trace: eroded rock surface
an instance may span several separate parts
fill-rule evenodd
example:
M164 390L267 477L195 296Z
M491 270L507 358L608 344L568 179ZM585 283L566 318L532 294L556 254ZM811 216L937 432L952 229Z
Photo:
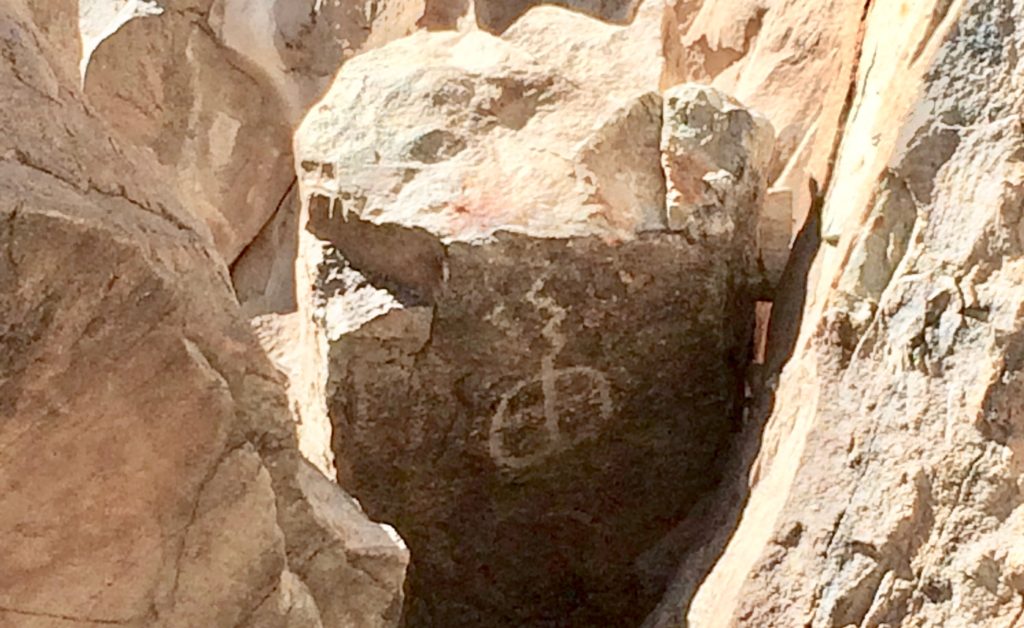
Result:
M226 270L203 224L188 211L147 150L126 143L84 105L75 68L64 52L78 48L66 39L75 30L74 2L27 6L15 0L0 2L0 299L0 550L0 624L29 628L102 624L133 626L386 626L395 624L408 551L387 530L369 522L347 496L299 456L281 378L271 366L238 311Z
M191 212L209 225L218 251L228 263L233 261L275 211L292 181L288 140L291 130L284 102L255 65L220 43L211 32L204 9L186 2L164 3L161 10L125 23L94 47L83 80L89 104L116 129L122 140L150 150L155 160L167 168L167 182L172 184Z
M408 550L392 528L372 523L335 478L410 539L409 625L478 626L1016 626L1024 615L1020 414L1022 153L1021 0L779 0L323 0L0 0L0 577L0 625L50 627L74 625L311 627L394 626L401 621ZM754 298L773 298L766 358L744 382ZM649 616L671 571L679 573Z
M489 32L501 33L533 7L544 5L552 5L567 8L610 23L623 24L629 23L634 17L641 0L481 0L473 0L476 21Z
M752 286L758 282L756 225L765 194L772 139L771 125L710 89L687 86L661 96L631 75L615 77L604 67L591 84L567 80L559 61L480 32L415 35L350 61L298 130L295 149L305 216L300 254L311 291L298 302L321 328L339 479L363 502L372 516L395 524L413 550L408 621L413 625L582 625L639 623L660 587L641 579L633 565L717 480L716 457L728 441L742 394L741 374L752 315ZM666 183L662 152L674 175ZM678 213L666 215L666 194ZM720 142L700 147L699 137Z
M293 180L290 136L296 123L320 96L341 65L355 54L411 33L424 18L427 7L422 0L392 0L384 2L301 0L227 0L205 1L83 0L79 5L79 28L82 40L79 69L90 104L129 142L151 149L157 160L168 167L168 176L189 208L210 227L221 255L230 265L281 208Z
M728 547L688 610L689 623L698 626L1011 626L1022 617L1019 541L1021 494L1019 395L1021 344L1020 242L1022 103L1019 66L1023 4L970 2L868 3L856 48L860 69L851 85L852 98L822 216L823 247L806 282L807 298L793 356L765 400L769 417L751 479L751 497ZM679 618L659 613L652 625L678 625Z

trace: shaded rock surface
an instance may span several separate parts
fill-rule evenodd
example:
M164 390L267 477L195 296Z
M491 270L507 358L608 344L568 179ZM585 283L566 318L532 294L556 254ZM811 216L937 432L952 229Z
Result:
M533 7L541 5L553 5L567 8L607 22L621 24L629 23L634 17L641 0L513 0L509 1L493 0L473 0L476 19L481 26L491 32L500 33L504 31L525 13Z
M717 456L728 443L742 396L741 377L752 316L753 286L759 282L756 225L765 194L772 139L771 125L710 89L687 86L661 96L630 75L616 77L602 67L587 82L564 79L561 61L530 53L529 23L510 30L508 42L480 32L418 34L349 61L297 132L295 149L304 214L299 253L309 291L298 304L319 327L339 480L363 502L372 516L395 524L411 546L409 625L626 625L640 622L661 588L638 574L633 561L662 537L717 480ZM666 196L672 200L680 216L666 215ZM666 182L662 156L674 175Z

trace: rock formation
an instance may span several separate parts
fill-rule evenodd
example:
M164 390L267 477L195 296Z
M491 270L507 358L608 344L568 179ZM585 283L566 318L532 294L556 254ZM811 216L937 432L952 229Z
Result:
M1021 0L0 0L0 596L0 626L57 628L76 625L372 628L388 626L905 627L1024 625L1021 397L1024 153Z
M687 612L686 587L677 587L649 625L677 625L684 615L693 626L902 626L1017 625L1024 607L1020 575L1021 488L1019 400L1021 145L1020 30L1021 2L926 2L916 5L870 2L864 12L859 35L844 44L859 60L821 213L823 245L808 276L779 298L796 298L806 289L806 304L796 303L796 322L773 318L777 359L784 359L788 344L794 352L780 375L771 378L760 412L767 415L760 451L750 475L751 494L732 538Z
M377 517L394 523L410 543L415 557L408 619L417 625L585 625L640 622L644 585L631 566L715 482L717 454L726 446L742 398L741 376L759 278L756 235L774 137L770 125L711 89L683 85L661 96L633 75L585 69L530 48L535 20L525 20L503 40L481 32L417 34L351 60L297 130L295 150L304 215L303 258L313 292L299 300L326 338L327 389L340 480ZM631 34L570 16L617 38Z
M72 3L53 13L6 0L0 4L0 95L0 191L3 229L0 233L0 449L0 552L0 625L36 627L94 624L137 626L289 626L392 625L398 620L407 551L391 530L370 523L352 500L299 456L282 382L239 315L226 269L204 224L187 212L148 151L123 140L84 105L74 64L61 55L78 47L48 36L74 30L59 21L75 16Z

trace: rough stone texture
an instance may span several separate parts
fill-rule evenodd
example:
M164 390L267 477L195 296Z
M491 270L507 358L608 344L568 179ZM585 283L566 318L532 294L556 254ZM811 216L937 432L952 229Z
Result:
M428 230L446 241L484 239L498 229L528 231L539 236L603 235L624 238L642 228L655 230L664 227L664 192L659 157L661 98L656 94L645 95L641 88L620 89L616 99L593 90L581 90L521 49L481 32L436 34L420 33L389 46L385 52L364 55L347 64L325 100L316 106L298 132L301 189L335 199L339 220L354 215L378 222L393 222ZM618 173L599 160L603 142L634 153L618 162ZM365 124L348 123L352 109L361 111ZM523 136L537 137L537 142L522 141Z
M683 78L679 64L682 51L674 30L679 25L674 7L657 0L647 0L636 6L634 19L627 25L609 24L580 13L553 6L538 6L528 11L501 37L551 66L558 68L558 72L577 85L584 85L591 91L604 94L612 101L624 94L644 90L656 91L682 82Z
M209 12L209 25L218 40L264 71L287 106L289 123L297 123L309 107L320 97L343 63L355 55L411 33L425 17L428 3L423 0L237 0L214 0Z
M752 316L751 284L759 281L755 236L772 137L770 127L708 89L682 88L661 99L652 84L596 67L591 81L577 81L561 58L531 53L528 43L542 41L519 23L504 41L481 32L417 34L351 60L297 131L295 148L303 210L299 307L323 332L314 349L323 353L340 482L361 499L372 516L393 523L409 541L413 556L407 621L412 625L624 625L639 623L658 595L659 583L645 582L632 562L666 533L716 480L716 457L728 440L742 393L740 374ZM723 125L732 131L714 146L686 145L692 159L707 166L694 181L678 176L667 189L662 166L662 118L669 120L666 163L681 167L685 155L671 152ZM667 229L665 195L690 201L691 219L679 233ZM629 30L593 22L608 34ZM716 189L725 202L712 205Z
M149 148L156 160L168 167L168 179L175 184L186 205L210 227L218 250L229 264L273 214L292 181L288 143L291 130L282 101L259 69L220 43L211 33L203 7L183 1L164 3L161 13L127 22L95 47L83 79L89 103L114 126L125 141Z
M221 255L231 266L237 293L277 368L289 376L290 403L304 454L328 474L335 474L326 425L323 399L307 382L315 378L303 372L309 356L281 349L293 335L301 339L307 334L286 315L295 310L294 272L298 210L291 145L291 131L345 61L362 50L378 46L413 30L427 11L423 1L393 0L386 2L291 0L176 0L159 4L119 0L86 0L79 5L79 23L83 44L80 66L89 103L98 114L110 121L124 141L150 149L156 160L167 167L166 179L174 184L185 206L205 222Z
M770 124L759 114L751 112L712 88L684 83L665 92L666 112L661 137L661 159L667 183L665 214L668 229L686 234L688 240L710 244L720 242L728 246L737 233L746 231L739 221L749 216L749 208L765 206L767 176L775 133ZM758 227L762 223L755 217ZM759 231L755 230L755 243Z
M566 8L578 13L607 22L622 25L628 24L635 18L638 8L645 0L426 0L422 17L418 20L418 26L431 30L451 30L477 27L493 34L501 34L522 17L532 11L534 7L549 5ZM661 4L655 1L646 4Z
M0 530L0 625L254 626L273 627L393 626L400 621L407 550L391 528L375 524L328 477L336 477L407 534L414 551L409 625L639 625L674 568L679 574L645 626L1017 626L1024 617L1021 397L1022 231L1021 0L647 0L381 0L0 0ZM752 301L775 285L766 359L743 382ZM744 382L751 397L739 422ZM290 136L302 119L295 157Z
M811 202L807 180L812 178L824 186L852 94L852 84L861 60L859 45L866 0L783 0L777 3L760 0L673 0L678 18L679 48L678 67L682 80L708 82L769 117L778 135L771 172L772 186L792 193L793 204L789 211L797 228L804 220ZM877 65L876 72L889 65L882 57L866 57L864 69ZM898 13L894 23L905 23Z
M140 0L84 0L78 5L81 36L80 69L90 104L130 142L151 148L158 161L168 166L187 206L209 225L221 255L231 264L277 211L292 181L290 137L295 124L318 98L343 63L357 53L409 34L425 16L424 0L391 0L384 2L301 0L170 0L157 3Z
M474 9L477 22L481 27L491 32L500 33L504 31L531 8L540 5L552 5L568 8L594 18L613 23L624 24L628 23L634 18L636 10L643 0L473 0Z
M283 107L283 121L290 131L332 81L340 66L355 55L403 36L417 28L453 26L468 10L464 4L446 1L442 10L440 3L421 0L343 1L243 0L215 0L206 18L210 34L229 55L237 55L245 67L256 68ZM275 174L286 173L292 178L271 214L262 215L259 232L239 240L246 245L233 259L232 278L237 294L263 345L277 368L288 376L290 405L299 430L300 446L305 456L330 476L335 474L323 388L322 354L314 332L297 311L296 271L299 209L295 188L294 168L289 155L287 165L274 161ZM252 168L252 156L280 150L290 154L291 142L259 133L262 149L237 153L246 168Z
M505 36L519 48L560 68L556 74L542 79L559 81L563 89L546 92L566 93L570 81L593 84L594 89L573 98L577 118L561 117L558 125L573 127L548 133L554 152L573 153L576 149L555 136L573 140L588 134L592 118L619 119L606 140L628 145L634 140L629 134L644 125L644 110L657 110L649 97L642 106L634 102L640 95L657 90L678 72L669 69L679 55L669 34L675 14L660 2L650 1L638 8L634 21L627 26L605 24L583 14L555 7L539 7L530 11ZM475 21L469 2L434 0L421 5L414 2L358 3L358 11L339 23L342 4L321 5L319 12L299 11L290 3L278 3L258 14L268 19L250 17L245 3L215 3L209 18L221 41L264 70L294 109L305 111L310 101L295 101L295 94L309 95L325 88L326 70L315 73L315 67L327 68L341 46L346 60L353 51L369 50L401 34L413 18L421 28L472 28ZM288 198L232 266L232 278L244 307L278 368L289 375L291 401L305 455L330 473L332 456L322 436L329 431L322 386L325 349L306 323L308 315L293 316L299 306L312 308L319 297L308 292L310 268L316 269L321 252L316 242L297 254L297 205ZM620 170L620 163L600 160L601 151L594 147L591 159L580 159L577 166L594 170L606 183L601 190L583 187L574 194L588 194L598 199L593 205L655 204L651 198L634 198L637 189L649 195L662 177L649 156L639 160L647 169L619 182L609 175ZM515 116L532 117L531 108L539 106L533 96L521 93L514 77L509 84L492 86L493 94L480 96L480 106L505 108L505 124L516 124ZM556 206L565 195L564 184L576 179L552 155L538 162L530 172L502 176L527 182L513 187L524 190L538 189L526 174L541 177L551 187L547 203ZM507 187L509 181L489 182L471 176L465 180L468 202L494 203L489 186ZM348 302L335 300L331 319L350 317ZM375 6L370 14L406 17L368 22L356 14ZM657 151L656 140L649 132L646 146L636 151ZM469 172L476 170L472 160L458 162ZM407 76L417 75L415 57L407 69ZM423 106L407 103L417 117L423 113ZM456 98L445 106L452 109L461 106ZM569 208L557 216L571 220ZM341 333L349 324L341 322L335 333ZM519 160L512 167L516 170L529 161ZM611 47L618 51L613 58L606 53ZM349 33L349 25L365 25ZM355 95L351 105L363 106ZM386 307L387 299L372 307ZM488 98L498 98L495 103L482 102ZM485 159L478 151L469 156Z
M689 624L696 626L1015 626L1024 614L1019 552L1021 508L1021 281L1022 131L1020 113L1024 98L1018 62L1024 43L1019 27L1024 4L1017 2L868 3L856 48L860 61L822 215L823 246L808 277L784 297L797 299L795 353L760 401L769 417L752 475L749 500L726 550L688 609ZM667 600L649 625L679 625L686 596ZM781 330L795 321L778 319Z
M133 19L162 14L163 10L157 3L149 0L80 0L78 4L79 18L79 31L81 38L81 50L79 68L83 83L93 53L100 44L123 26Z
M73 2L24 5L17 0L0 1L0 291L0 509L0 624L30 628L93 624L184 627L215 625L298 627L341 625L393 625L407 555L404 546L368 522L339 489L300 459L281 381L239 315L225 268L202 224L186 211L148 151L123 142L83 105L76 62L68 63L67 51L78 49ZM358 618L350 623L319 621L344 612ZM321 514L334 507L339 516Z

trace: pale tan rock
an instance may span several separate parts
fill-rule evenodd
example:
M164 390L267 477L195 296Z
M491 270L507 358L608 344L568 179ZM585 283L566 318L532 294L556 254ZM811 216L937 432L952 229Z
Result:
M298 244L298 223L300 207L294 185L275 214L256 238L247 247L231 267L232 282L244 313L251 318L276 314L285 315L296 311L295 262Z
M353 211L371 221L405 220L448 241L486 238L499 224L503 230L526 230L535 235L600 235L623 238L639 230L660 228L664 223L660 168L650 158L658 152L660 99L657 95L668 61L638 64L642 57L663 54L660 25L665 10L652 1L629 27L609 25L562 8L534 8L499 40L480 32L440 34L420 33L389 46L387 54L372 54L354 59L298 129L300 188L334 199L344 216ZM366 129L346 124L345 116L356 109L369 118L408 119L402 126ZM418 90L428 81L436 83L433 108L423 111ZM353 167L376 153L381 165L368 170ZM486 84L469 88L459 84L482 73L488 76ZM626 53L610 59L598 52L622 45ZM771 138L761 132L750 146L770 146ZM470 225L461 213L476 206L482 207ZM464 208L444 206L448 199L462 195ZM404 207L437 206L435 213L410 211ZM529 216L507 214L514 208L532 208ZM378 102L372 94L395 92L389 101ZM594 161L613 153L618 160L615 164ZM527 133L544 140L531 143L521 139ZM621 151L637 152L623 158ZM419 54L422 62L409 62Z
M210 7L208 22L218 41L238 53L268 76L282 101L286 103L288 122L296 124L329 84L343 63L360 52L374 48L413 32L423 18L427 9L425 0L388 0L369 2L357 0L215 0Z
M771 188L767 192L765 201L758 227L758 236L759 250L764 269L766 282L770 286L778 286L781 280L791 254L791 245L795 229L793 225L794 207L794 194L789 188Z
M678 65L681 51L679 39L675 35L676 15L670 6L659 0L646 0L636 6L634 18L626 25L605 23L581 13L554 6L538 6L529 10L502 34L502 38L552 66L576 84L585 86L604 95L608 101L646 91L659 91L684 80ZM600 99L593 106L602 108Z
M467 8L456 3L441 4L419 0L296 2L289 0L216 0L209 9L208 22L217 40L263 72L284 106L288 123L294 126L329 85L341 65L355 55L401 37L420 27L454 26ZM245 311L277 368L289 377L290 404L299 430L301 451L329 476L335 474L322 383L325 374L318 367L323 350L308 326L296 325L296 270L299 203L291 191L232 265L232 278ZM281 170L294 174L292 163Z
M294 451L285 451L280 454L266 457L267 466L274 477L279 521L285 536L289 570L302 580L315 601L319 617L325 626L397 626L400 619L404 595L402 588L410 558L408 547L391 527L372 522L354 500L338 488L334 481Z
M1020 3L871 3L866 14L857 81L823 210L825 244L802 288L808 296L794 352L774 390L774 404L751 475L751 497L724 553L688 609L692 626L1005 626L1018 621L1022 610L1015 542L1021 496L1019 384L1022 249L1019 236L1022 171L1017 157L1024 138L1016 117L1024 99L1016 63L1024 43L1016 25L1024 11Z
M216 626L239 625L259 605L265 595L279 584L286 564L283 534L278 526L271 478L252 445L245 445L226 455L203 485L193 509L178 558L173 586L167 592L169 612L159 618L166 625ZM216 605L211 604L210 592L219 589L221 598Z
M101 622L132 626L387 627L399 623L409 552L392 528L375 524L328 478L337 475L363 498L370 513L408 531L416 568L408 621L441 625L638 625L674 564L681 572L646 626L1014 626L1024 614L1021 404L1022 215L1021 1L564 1L559 8L521 1L52 0L0 0L0 529L0 624L37 627ZM752 367L749 421L759 452L730 440L740 402L751 300L777 283L766 364ZM738 483L716 485L728 446L739 452ZM291 130L330 86L300 130L292 156Z
M278 210L292 182L290 136L295 124L318 98L343 63L357 53L408 34L416 28L426 9L422 0L393 0L389 2L244 0L150 2L142 0L85 0L78 6L81 37L80 72L91 104L131 142L150 148L176 184L188 207L210 226L217 248L230 265Z
M760 0L673 0L681 49L677 62L680 79L711 83L767 117L778 135L770 176L773 187L793 194L795 225L803 224L811 202L808 183L811 177L822 187L828 178L837 138L853 95L849 88L857 70L886 71L888 57L862 58L858 40L865 3L861 0L785 0L777 3ZM894 11L900 9L899 3L891 3ZM898 15L892 23L904 24Z
M254 237L277 208L292 182L288 144L291 129L283 102L259 69L212 37L203 15L169 3L161 14L130 21L104 40L93 52L84 81L86 96L97 112L111 122L125 140L150 149L156 160L167 167L168 177L191 211L210 226L217 249L229 264Z
M289 559L308 586L317 602L324 626L398 626L402 615L403 587L410 556L404 541L392 527L371 522L354 499L339 489L337 484L304 461L299 459L294 475L301 498L291 504L288 519L294 543L289 549Z
M324 628L315 600L302 580L289 571L282 571L278 588L258 607L249 620L248 626L255 628Z
M426 10L422 1L359 2L217 0L213 2L166 2L159 10L151 5L111 0L90 0L80 6L79 17L84 50L82 65L87 93L98 112L114 123L126 140L154 151L187 206L208 225L217 248L232 268L238 296L258 327L280 331L292 329L288 320L270 320L295 310L294 266L298 209L292 193L295 183L291 154L291 130L345 61L357 53L410 33ZM302 365L310 361L295 353L285 356L277 347L288 341L265 331L259 335L279 370L289 375L290 406L300 430L302 451L326 473L334 475L329 431L306 428L324 424L323 396L312 392Z

